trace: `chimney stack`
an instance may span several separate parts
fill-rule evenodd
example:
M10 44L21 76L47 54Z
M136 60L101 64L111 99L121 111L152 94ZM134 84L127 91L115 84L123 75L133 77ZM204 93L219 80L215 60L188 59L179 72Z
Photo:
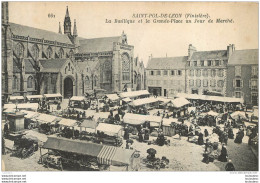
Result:
M233 44L229 44L227 47L227 57L230 58L230 57L235 50L235 45Z
M193 53L197 51L196 47L195 47L191 44L189 44L188 53L188 58L190 59Z

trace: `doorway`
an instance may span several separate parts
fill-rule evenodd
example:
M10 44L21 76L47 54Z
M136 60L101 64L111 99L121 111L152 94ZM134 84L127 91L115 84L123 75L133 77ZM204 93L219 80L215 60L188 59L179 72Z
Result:
M73 96L73 82L71 78L67 77L64 81L64 98L69 98Z

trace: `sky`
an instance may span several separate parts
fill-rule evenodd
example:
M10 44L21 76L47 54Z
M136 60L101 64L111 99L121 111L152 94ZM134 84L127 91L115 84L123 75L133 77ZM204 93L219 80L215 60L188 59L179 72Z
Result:
M236 50L247 49L258 49L258 4L250 2L156 2L9 2L9 21L11 22L38 28L55 32L58 32L59 21L63 27L63 23L67 5L69 8L69 12L72 23L76 18L78 35L84 38L92 38L103 37L120 36L123 31L127 34L128 44L134 46L134 57L138 56L146 65L151 54L155 57L165 57L184 56L188 55L188 45L191 44L196 47L198 51L217 50L225 50L229 44L235 44ZM213 21L217 19L233 19L233 23L159 23L145 23L145 17L142 23L137 23L141 18L133 18L133 14L182 14L181 19L185 21L184 15L188 14L208 14ZM107 19L114 21L114 19L128 19L135 20L134 24L112 23L105 23ZM56 16L49 19L48 14L52 14ZM153 21L155 18L150 17L149 20ZM155 20L164 20L162 17ZM196 21L193 17L192 22Z

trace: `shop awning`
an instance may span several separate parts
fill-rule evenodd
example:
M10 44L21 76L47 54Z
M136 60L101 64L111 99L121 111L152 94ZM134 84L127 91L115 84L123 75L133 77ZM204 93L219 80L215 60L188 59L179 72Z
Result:
M57 97L58 97L58 98L63 96L59 93L55 94L44 94L44 97L48 98L52 98Z
M172 99L172 103L174 107L179 108L186 105L190 104L190 102L186 99L182 97L178 98L177 98L173 100Z
M117 94L107 94L107 96L106 94L107 98L113 101L120 99L119 98Z
M104 123L99 123L97 127L96 126L96 131L100 131L103 132L108 135L115 136L113 135L118 135L123 128L123 127L119 125L115 125Z
M74 96L70 98L70 101L84 101L85 99L85 97L83 96Z
M77 125L77 121L75 120L63 118L59 121L59 125L68 126L68 127L72 127Z
M130 97L128 98L136 97L144 95L150 95L150 93L146 90L141 90L137 91L133 91L120 93L120 97L123 98Z
M158 102L158 99L153 97L149 97L151 98L146 98L134 100L131 105L135 106L146 105L144 104L149 104L153 103Z
M143 124L146 120L144 116L146 115L135 114L131 113L126 113L123 118L123 122L127 124L135 125L139 125Z
M40 99L44 97L41 95L28 95L30 96L26 96L26 97L28 100L33 99Z

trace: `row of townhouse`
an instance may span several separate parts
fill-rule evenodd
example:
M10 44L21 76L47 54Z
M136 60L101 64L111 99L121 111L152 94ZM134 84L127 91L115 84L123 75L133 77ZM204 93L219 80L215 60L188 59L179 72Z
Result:
M157 95L168 97L174 97L177 93L200 94L198 95L211 94L239 98L243 98L245 103L248 104L258 105L258 49L239 50L235 50L235 45L233 44L228 45L226 50L202 51L197 51L195 47L190 44L188 50L188 56L156 58L150 57L148 63L146 70L146 86L150 93Z

